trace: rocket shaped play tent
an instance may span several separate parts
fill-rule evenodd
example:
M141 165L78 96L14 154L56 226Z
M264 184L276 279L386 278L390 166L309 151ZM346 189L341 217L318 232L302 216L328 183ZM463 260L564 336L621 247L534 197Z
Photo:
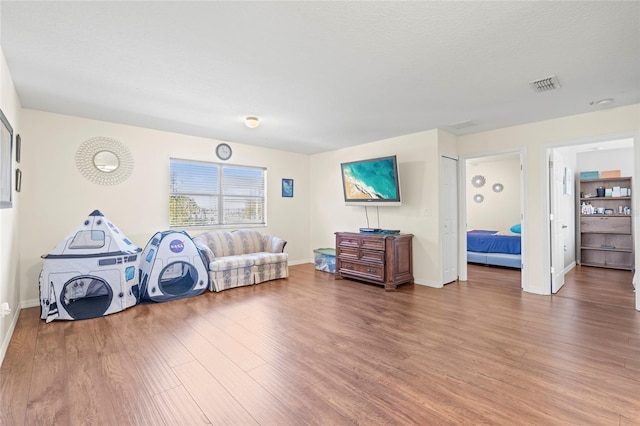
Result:
M140 300L150 300L156 302L162 302L170 300L191 297L203 293L208 286L209 280L207 268L201 254L188 234L183 231L166 231L156 233L147 244L141 256L140 263Z
M69 235L48 254L44 256L43 268L40 275L40 298L42 310L41 317L49 322L55 319L74 320L92 318L118 312L135 305L137 301L138 291L137 268L140 249L131 242L100 211L95 210L86 219L82 225Z

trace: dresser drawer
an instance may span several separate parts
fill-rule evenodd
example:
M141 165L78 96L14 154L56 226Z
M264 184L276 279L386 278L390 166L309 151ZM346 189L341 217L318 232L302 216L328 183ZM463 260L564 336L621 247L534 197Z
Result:
M350 260L356 260L359 258L360 254L360 250L357 248L351 247L347 247L339 246L337 251L337 255L339 259Z
M385 238L376 237L378 238L372 237L363 237L361 240L361 249L385 251Z
M343 236L339 238L339 240L338 247L353 247L357 248L360 247L360 237L356 236Z
M607 217L600 216L598 217L581 217L580 221L581 233L606 233L631 234L631 216L619 217Z
M365 250L364 249L360 251L360 260L368 262L377 263L383 264L384 262L385 257L385 253L381 251L377 251Z
M344 275L351 275L355 277L360 277L365 278L373 281L384 282L384 266L374 266L351 262L345 261L340 263L340 273Z

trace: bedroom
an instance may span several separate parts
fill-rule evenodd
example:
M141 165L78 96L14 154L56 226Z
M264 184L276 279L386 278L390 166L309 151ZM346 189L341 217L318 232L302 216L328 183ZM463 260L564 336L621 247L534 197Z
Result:
M467 228L470 232L468 238L468 244L476 244L478 252L491 251L485 249L490 244L516 238L512 230L519 223L521 198L520 193L520 159L517 153L472 158L466 160L466 168ZM635 170L633 160L633 139L625 138L612 138L598 142L584 143L578 142L549 149L549 155L555 159L562 169L571 174L571 191L566 188L564 179L550 194L556 193L558 197L556 215L563 224L561 232L562 246L562 256L558 263L564 274L569 272L580 262L579 239L579 229L576 219L576 210L580 179L580 172L591 171L620 170L621 176L634 176ZM497 248L498 253L478 253L468 249L468 261L475 264L517 268L516 260L517 254L504 254L517 246L506 244ZM511 182L509 197L498 196L509 189L500 182ZM496 191L495 183L499 184L500 191ZM559 287L551 290L554 294L558 291Z

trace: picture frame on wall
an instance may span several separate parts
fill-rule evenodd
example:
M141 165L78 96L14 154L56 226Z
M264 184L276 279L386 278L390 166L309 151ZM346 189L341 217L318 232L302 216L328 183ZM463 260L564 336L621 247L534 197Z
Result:
M282 197L293 197L294 182L293 179L286 178L282 178Z
M12 167L13 129L3 112L0 109L0 196L0 208L12 208L12 193L13 189L12 184Z
M15 172L15 188L16 192L20 192L21 190L22 171L18 168Z
M16 138L15 145L15 150L16 162L19 163L20 163L21 159L21 138L20 134L17 134L15 140Z

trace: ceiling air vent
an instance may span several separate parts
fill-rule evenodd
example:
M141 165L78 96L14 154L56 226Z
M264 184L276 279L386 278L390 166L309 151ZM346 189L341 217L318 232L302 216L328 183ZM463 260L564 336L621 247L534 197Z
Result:
M473 121L469 120L465 121L462 121L454 123L449 124L448 127L458 130L459 130L475 126L477 125L477 123Z
M554 90L560 88L560 84L556 76L553 75L546 78L530 82L531 87L537 92L544 92Z

